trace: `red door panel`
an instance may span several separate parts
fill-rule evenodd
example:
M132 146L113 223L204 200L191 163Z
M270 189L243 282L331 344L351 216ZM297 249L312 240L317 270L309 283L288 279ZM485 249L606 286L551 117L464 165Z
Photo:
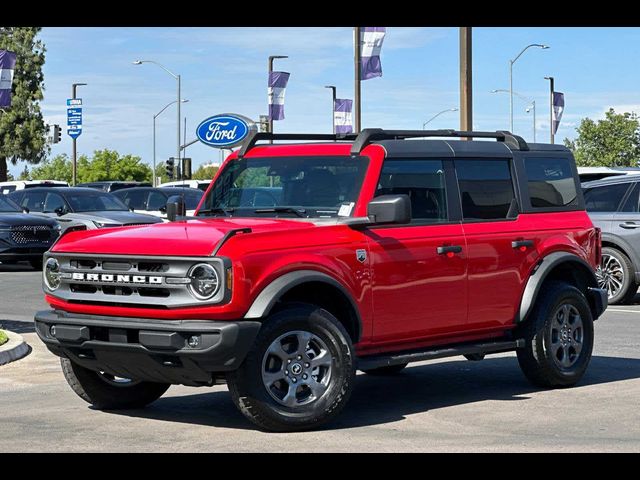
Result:
M415 226L370 229L367 233L373 272L373 302L374 318L373 343L390 344L408 342L464 330L467 314L467 292L466 279L467 257L464 235L460 224ZM439 246L462 246L462 252L448 255L436 253Z

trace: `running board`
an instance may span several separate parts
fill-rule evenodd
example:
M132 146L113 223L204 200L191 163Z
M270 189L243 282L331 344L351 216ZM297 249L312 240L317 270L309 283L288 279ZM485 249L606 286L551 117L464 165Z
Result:
M525 343L524 339L518 339L513 341L504 341L484 343L469 343L450 346L444 348L440 347L432 348L428 350L405 352L396 352L391 354L375 355L362 357L358 358L358 369L366 370L401 364L435 359L456 356L475 354L491 354L512 351L518 348L524 347Z

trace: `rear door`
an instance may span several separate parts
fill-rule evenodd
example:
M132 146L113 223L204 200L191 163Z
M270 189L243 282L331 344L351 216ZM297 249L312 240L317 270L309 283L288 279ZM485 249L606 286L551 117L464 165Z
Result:
M585 207L592 221L595 226L601 228L602 232L607 234L616 230L626 236L626 232L620 232L620 227L614 226L614 217L617 211L630 188L631 182L627 183L619 183L588 188L584 190ZM629 211L628 214L623 216L633 215L633 211Z
M451 160L385 159L375 196L402 194L410 196L413 221L408 225L374 227L364 230L369 242L373 275L374 343L408 347L423 339L449 335L463 329L466 321L467 297L466 279L467 257L465 241L458 215L451 210L447 178L453 180ZM439 247L449 247L447 251L439 251Z
M619 239L617 243L623 245L627 253L630 257L637 270L640 263L640 201L639 197L640 189L640 183L636 182L629 182L630 189L627 195L622 202L618 212L613 215L610 230L611 234Z

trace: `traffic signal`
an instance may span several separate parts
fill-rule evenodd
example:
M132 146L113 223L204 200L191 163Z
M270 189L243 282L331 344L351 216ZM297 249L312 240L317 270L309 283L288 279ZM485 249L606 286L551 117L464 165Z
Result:
M181 179L191 179L192 175L192 159L187 157L182 159L182 163L183 165Z
M58 125L53 125L53 129L52 142L54 144L59 143L61 140L61 127Z
M166 174L171 181L174 177L174 173L175 161L174 157L171 157L167 160L166 165Z

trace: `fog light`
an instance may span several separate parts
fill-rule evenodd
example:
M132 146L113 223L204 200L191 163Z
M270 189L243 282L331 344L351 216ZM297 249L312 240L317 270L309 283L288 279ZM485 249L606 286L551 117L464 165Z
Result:
M192 348L197 348L200 344L200 337L198 336L190 336L188 340L188 346Z
M55 337L56 332L56 328L55 325L54 325L50 327L50 333L52 337Z

